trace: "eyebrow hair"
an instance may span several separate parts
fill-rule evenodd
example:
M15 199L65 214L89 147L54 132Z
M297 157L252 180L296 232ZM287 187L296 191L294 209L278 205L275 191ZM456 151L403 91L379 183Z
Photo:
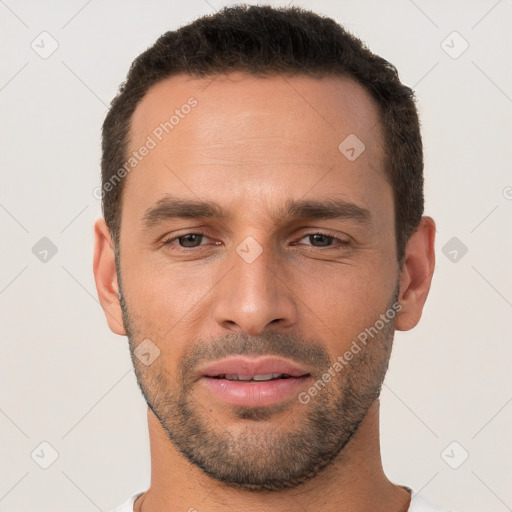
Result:
M341 199L327 198L326 199L304 200L291 200L287 202L286 212L289 217L296 218L327 219L352 219L364 225L370 224L371 218L371 214L369 210L350 202Z
M144 228L149 228L163 221L173 218L205 218L210 217L223 219L227 217L226 213L216 202L206 202L182 199L167 195L156 202L155 205L147 209L141 220L143 224Z
M371 220L371 213L367 209L342 199L328 198L306 200L288 200L283 210L276 215L276 219L288 218L293 219L350 219L367 226ZM146 210L141 220L144 228L148 229L169 219L178 218L198 219L209 218L227 219L231 217L219 204L212 201L200 201L177 198L167 194Z

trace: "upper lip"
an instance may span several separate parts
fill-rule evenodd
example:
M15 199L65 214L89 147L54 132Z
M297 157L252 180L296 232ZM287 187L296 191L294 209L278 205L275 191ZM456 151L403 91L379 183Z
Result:
M237 356L220 360L206 365L201 368L199 372L199 377L215 377L221 375L236 375L244 377L277 373L284 374L294 377L299 377L309 375L309 371L301 366L285 359L274 357L264 356L266 357L250 358Z

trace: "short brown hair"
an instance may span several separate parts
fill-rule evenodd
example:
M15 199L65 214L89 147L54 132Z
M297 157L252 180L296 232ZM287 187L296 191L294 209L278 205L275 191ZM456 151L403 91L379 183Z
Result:
M397 257L399 262L403 261L406 243L419 224L424 210L423 183L423 152L418 115L412 90L400 82L396 68L384 59L374 54L358 39L333 20L298 7L276 8L269 6L238 5L225 8L215 14L204 16L176 30L165 33L149 48L137 57L131 65L126 81L122 84L103 123L102 140L102 207L106 223L117 249L121 222L121 202L124 179L112 187L104 187L126 162L132 114L150 87L166 78L183 72L198 77L233 71L245 71L255 75L302 74L318 77L325 75L339 75L353 78L369 92L378 105L385 143L386 161L385 172L393 187Z

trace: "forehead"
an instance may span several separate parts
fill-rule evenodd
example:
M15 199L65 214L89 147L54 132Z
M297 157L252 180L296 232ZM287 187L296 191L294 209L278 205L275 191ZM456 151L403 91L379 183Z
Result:
M326 76L322 78L315 78L302 75L276 75L261 77L242 72L233 72L199 79L183 73L163 80L150 88L137 107L132 117L130 138L133 145L142 141L141 137L153 132L163 123L170 120L174 112L172 139L180 138L174 129L180 123L182 132L189 127L193 129L196 136L191 142L230 144L240 137L240 127L246 132L257 129L262 135L296 139L302 136L313 145L321 138L327 143L335 142L348 133L358 134L362 138L380 138L380 131L378 107L368 92L351 78L340 76ZM199 111L202 119L194 124L194 116L188 116L189 110L186 104L192 101L197 102L197 106L192 109L196 115ZM212 130L201 122L207 119L211 122L222 123L222 131ZM181 123L185 117L191 117L186 123Z
M267 207L274 201L302 196L314 189L320 196L333 191L342 196L346 190L350 199L364 204L388 183L384 172L384 153L378 108L368 92L353 80L346 77L329 77L319 78L281 75L257 77L240 71L198 79L187 75L176 75L153 85L132 114L129 153L137 152L150 141L151 148L128 175L124 195L130 196L139 210L168 193L189 198L219 199L243 202L249 196L263 199ZM361 155L352 160L339 149L351 145Z

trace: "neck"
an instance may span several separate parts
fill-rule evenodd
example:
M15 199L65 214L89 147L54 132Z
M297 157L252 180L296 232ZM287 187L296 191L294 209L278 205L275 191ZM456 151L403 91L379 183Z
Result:
M135 512L162 512L189 511L214 512L229 509L250 512L269 510L276 512L288 512L291 508L309 510L320 507L325 512L343 511L360 512L379 509L394 512L404 512L408 510L410 499L409 492L389 481L383 471L380 453L379 430L379 403L376 399L356 432L337 458L316 477L295 488L274 492L254 492L232 488L209 477L183 457L174 447L155 415L148 407L148 419L151 453L151 487L135 502Z

